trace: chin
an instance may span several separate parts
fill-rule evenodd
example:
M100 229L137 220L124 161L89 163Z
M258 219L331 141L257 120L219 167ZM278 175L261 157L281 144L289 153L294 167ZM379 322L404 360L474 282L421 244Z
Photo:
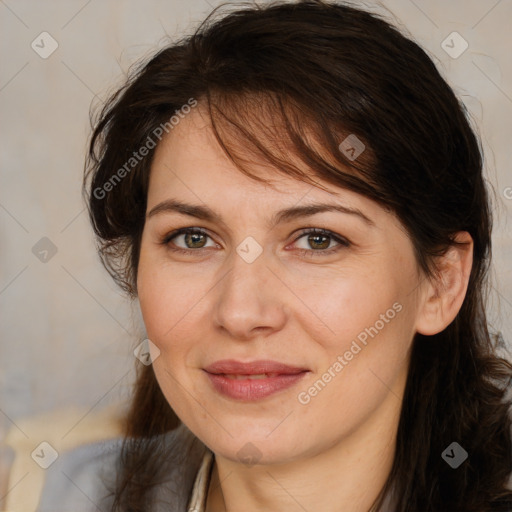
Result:
M221 422L225 430L217 425L216 430L200 428L193 430L196 436L200 439L217 455L237 463L243 463L249 466L257 464L276 464L285 463L304 456L309 452L315 452L314 448L309 446L310 436L304 437L305 428L297 429L301 434L295 428L287 429L282 425L278 425L284 418L268 419L257 424L253 420L239 421L234 424L227 422Z

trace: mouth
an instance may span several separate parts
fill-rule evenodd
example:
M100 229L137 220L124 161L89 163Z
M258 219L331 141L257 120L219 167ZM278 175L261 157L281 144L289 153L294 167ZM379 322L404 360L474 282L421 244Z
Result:
M242 380L248 379L251 380L255 380L276 377L281 374L275 373L264 373L262 374L249 374L245 375L241 374L216 374L218 375L222 375L229 379Z
M310 370L307 368L294 365L290 365L276 361L270 360L260 360L249 362L242 362L230 359L228 360L219 360L203 369L212 374L221 374L229 376L263 376L288 375L295 374Z
M274 361L256 361L245 363L232 360L221 360L208 366L204 370L214 390L225 397L240 401L253 401L263 399L278 392L286 390L298 383L310 370L303 367L289 365Z

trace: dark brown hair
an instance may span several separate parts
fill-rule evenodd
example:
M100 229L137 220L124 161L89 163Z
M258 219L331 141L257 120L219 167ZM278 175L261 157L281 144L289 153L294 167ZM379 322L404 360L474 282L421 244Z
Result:
M221 16L215 11L193 35L163 49L133 73L124 87L111 97L94 126L84 187L103 263L120 286L134 298L152 154L131 165L119 181L113 177L156 130L192 98L209 114L218 142L243 174L262 180L249 172L251 159L264 159L278 171L305 181L315 177L367 196L397 214L412 240L419 265L428 277L436 277L436 260L454 243L454 233L467 230L474 240L474 259L465 300L455 320L440 334L414 337L392 471L380 498L392 490L398 502L397 512L479 512L512 510L512 494L506 485L512 466L511 422L504 394L512 376L512 366L498 355L486 321L485 299L491 250L491 212L483 176L481 148L463 107L424 50L382 18L349 5L309 0L240 7ZM127 439L139 440L121 456L114 510L147 511L157 459L152 441L180 423L164 398L150 366L141 370L127 421ZM440 455L455 440L470 454L466 462L454 471ZM359 159L351 161L338 146L351 133L367 146Z

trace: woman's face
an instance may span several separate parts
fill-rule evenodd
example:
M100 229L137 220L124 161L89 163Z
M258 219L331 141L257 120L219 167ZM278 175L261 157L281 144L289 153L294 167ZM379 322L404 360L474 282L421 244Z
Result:
M408 366L409 350L415 330L422 279L413 254L413 246L398 220L388 211L361 195L328 184L330 193L255 164L253 171L272 181L274 188L249 178L236 169L217 144L205 116L196 108L157 147L151 171L146 222L143 233L138 274L138 293L148 336L161 352L154 362L155 373L164 395L181 420L215 453L235 461L278 463L313 456L348 439L356 440L370 429L375 433L396 427ZM184 228L197 230L189 234L168 235ZM305 209L320 204L333 205L328 208Z

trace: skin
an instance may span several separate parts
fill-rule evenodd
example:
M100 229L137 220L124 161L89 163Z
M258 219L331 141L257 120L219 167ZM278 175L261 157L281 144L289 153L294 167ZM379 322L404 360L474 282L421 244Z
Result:
M275 172L258 162L250 169L272 182L272 187L243 175L225 155L214 138L206 115L198 107L175 127L156 149L151 171L147 212L170 198L211 208L222 221L209 221L166 210L147 216L142 238L137 284L140 304L149 339L161 350L154 363L156 377L168 402L186 426L216 454L207 503L207 512L323 510L353 512L368 511L384 484L392 464L401 402L407 377L409 354L414 333L433 334L445 328L457 314L465 293L472 260L471 238L464 232L457 237L468 244L450 250L439 264L443 276L437 281L426 279L415 261L412 243L397 217L374 202L358 194L328 184L329 192ZM203 368L220 359L252 360L267 359L307 368L310 372L295 386L258 401L240 402L219 394L212 386ZM299 393L308 390L347 351L358 335L381 318L395 303L402 308L306 405L297 400ZM270 228L267 221L282 208L324 201L357 209L370 219L371 225L356 215L332 211L286 221ZM250 235L264 250L251 264L244 260L235 249ZM166 244L162 242L171 231L187 227L202 228L209 235L191 240L181 234ZM328 237L308 241L305 228L323 228L351 242L347 247ZM258 449L257 464L247 466L237 453L249 442ZM196 251L188 255L175 252L171 247ZM338 247L336 252L322 255L326 250Z

